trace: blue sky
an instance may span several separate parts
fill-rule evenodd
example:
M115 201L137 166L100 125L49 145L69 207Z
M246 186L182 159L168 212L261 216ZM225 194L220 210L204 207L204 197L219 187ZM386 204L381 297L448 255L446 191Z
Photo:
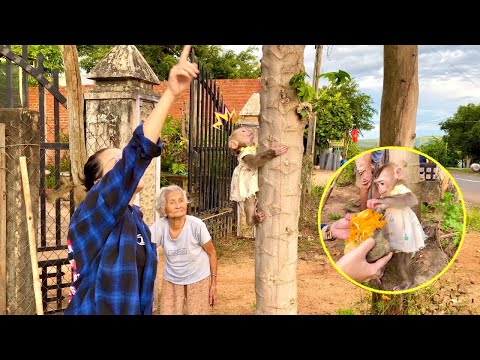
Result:
M447 119L455 114L459 106L471 103L480 104L480 45L419 45L419 98L417 114L417 125L416 132L417 136L444 135L439 126L440 122ZM323 49L322 66L321 73L342 70L349 73L359 85L359 90L371 96L373 101L373 106L377 111L372 120L375 126L373 130L365 132L361 138L370 139L379 137L379 121L382 89L383 83L383 45L325 45ZM305 70L312 77L315 53L314 45L307 45L304 52ZM239 52L247 49L249 45L222 45L223 47ZM261 45L256 45L258 59L262 56ZM320 85L325 85L323 78Z

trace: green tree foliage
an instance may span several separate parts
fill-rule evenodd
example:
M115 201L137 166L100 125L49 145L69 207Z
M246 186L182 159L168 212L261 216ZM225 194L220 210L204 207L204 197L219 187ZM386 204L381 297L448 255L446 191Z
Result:
M77 49L79 58L79 66L87 72L90 72L91 69L112 49L113 45L77 45Z
M44 57L43 63L44 71L44 75L50 82L53 70L58 69L60 73L64 72L63 61L60 46L58 45L28 45L27 50L28 57L28 61L33 67L38 68L38 54L42 53ZM11 50L17 55L21 56L22 52L22 45L12 45ZM30 76L29 75L28 80L30 86L34 86L38 84L37 80Z
M480 105L470 104L464 106L460 106L455 114L450 118L440 123L440 128L448 134L444 136L444 141L451 147L461 152L462 157L468 156L474 159L480 160Z
M20 97L21 88L21 84L20 77L21 73L18 66L10 66L11 78L12 107L22 107L21 96ZM0 108L4 108L11 105L7 96L7 83L3 80L6 79L6 61L4 58L0 58Z
M256 47L252 46L237 54L232 50L226 50L218 45L194 45L196 60L200 60L203 65L208 71L212 78L219 79L252 79L260 77L260 64L255 55ZM167 80L169 69L176 64L182 49L183 45L135 45L139 50L160 80ZM58 69L60 73L64 73L63 61L60 46L56 45L28 45L28 55L29 61L34 67L38 67L37 56L41 52L44 56L44 67L47 77L51 76L53 70ZM79 66L88 73L92 70L97 63L112 49L113 45L77 45L79 57ZM13 45L11 50L20 56L22 52L22 45ZM31 78L32 85L36 84L35 79Z
M244 51L237 54L232 50L224 50L221 46L215 45L203 45L199 46L194 46L196 57L201 60L202 63L214 79L252 79L259 78L261 73L260 64L256 57L255 52L258 49L254 46L250 46Z
M376 110L371 106L372 100L370 96L363 93L358 89L358 85L350 76L347 72L340 70L337 72L333 72L321 74L320 76L328 79L330 83L320 88L316 95L312 86L307 83L304 78L308 76L306 72L304 72L294 75L290 81L290 85L294 87L301 102L308 102L312 104L312 108L317 117L316 136L316 145L322 148L327 148L330 140L343 140L346 133L356 127L361 135L362 130L369 130L373 129L373 123L371 119ZM346 140L349 141L350 137L346 135Z
M427 155L428 155L445 167L457 167L458 162L461 158L459 153L454 147L450 146L445 142L443 138L436 137L432 137L429 142L421 146L418 150Z
M175 119L169 114L166 119L161 138L162 138L163 148L161 156L161 164L162 170L175 174L184 173L186 170L188 158L188 139L181 136L181 127L182 123L180 119Z
M373 115L377 112L372 106L373 101L371 97L358 89L359 85L353 79L337 85L338 90L348 101L350 105L350 111L352 116L353 124L359 131L359 135L361 135L363 131L367 131L374 128L372 120Z
M252 46L238 54L231 50L225 51L220 45L196 45L194 48L196 58L200 60L203 65L214 79L221 79L258 78L260 75L260 65L255 55L256 47ZM176 64L182 49L182 45L135 45L161 81L162 80L167 80L169 69ZM102 45L79 45L80 66L88 72L111 50L112 46Z
M316 144L322 148L328 147L328 140L342 140L346 132L354 128L353 116L351 111L351 107L348 99L339 91L334 87L329 88L322 88L323 92L321 92L319 97L313 103L313 110L317 113L316 140Z

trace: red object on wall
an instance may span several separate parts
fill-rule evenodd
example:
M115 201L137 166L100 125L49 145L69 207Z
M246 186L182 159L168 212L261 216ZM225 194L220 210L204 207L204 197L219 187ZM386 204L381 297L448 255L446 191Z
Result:
M351 132L350 134L352 138L354 143L358 142L358 129L356 128L354 128Z

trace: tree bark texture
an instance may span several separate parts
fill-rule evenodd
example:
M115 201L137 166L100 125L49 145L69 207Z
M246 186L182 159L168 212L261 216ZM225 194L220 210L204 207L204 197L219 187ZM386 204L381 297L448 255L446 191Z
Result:
M384 76L380 120L380 146L399 146L413 148L416 128L416 116L418 104L418 45L384 45ZM372 314L407 314L408 312L403 294L393 295L387 304L380 306L382 302L381 294L372 292ZM412 158L411 154L406 154L405 165L407 180L413 180L413 173ZM390 161L400 161L398 150L394 156L393 152ZM416 192L417 188L415 181L412 191ZM416 155L418 165L418 155ZM416 174L418 175L418 166Z
M303 149L303 134L306 122L302 121L296 110L299 103L295 91L289 84L291 77L304 69L304 46L264 45L261 63L262 76L261 81L261 112L259 128L259 146L258 151L262 152L273 146L288 145L288 153L275 158L259 170L259 178L258 209L267 212L267 218L256 228L255 264L256 314L297 314L297 281L296 276L297 264L298 227L301 192L301 172Z
M83 176L83 169L84 165L87 161L87 157L85 145L84 128L84 120L83 116L84 108L83 95L78 58L77 50L75 45L61 45L63 59L65 70L69 124L69 144L71 164L71 174L74 185L78 186L81 184L79 176ZM76 205L82 200L80 196L81 192L74 191Z
M380 126L380 146L394 146L413 147L414 143L419 90L418 87L418 45L384 45L384 71L383 90L381 103Z

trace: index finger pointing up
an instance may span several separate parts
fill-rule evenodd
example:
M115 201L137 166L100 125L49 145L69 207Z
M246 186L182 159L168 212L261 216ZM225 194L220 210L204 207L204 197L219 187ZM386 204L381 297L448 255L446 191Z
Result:
M191 50L192 45L185 45L180 56L180 61L182 60L187 61Z

